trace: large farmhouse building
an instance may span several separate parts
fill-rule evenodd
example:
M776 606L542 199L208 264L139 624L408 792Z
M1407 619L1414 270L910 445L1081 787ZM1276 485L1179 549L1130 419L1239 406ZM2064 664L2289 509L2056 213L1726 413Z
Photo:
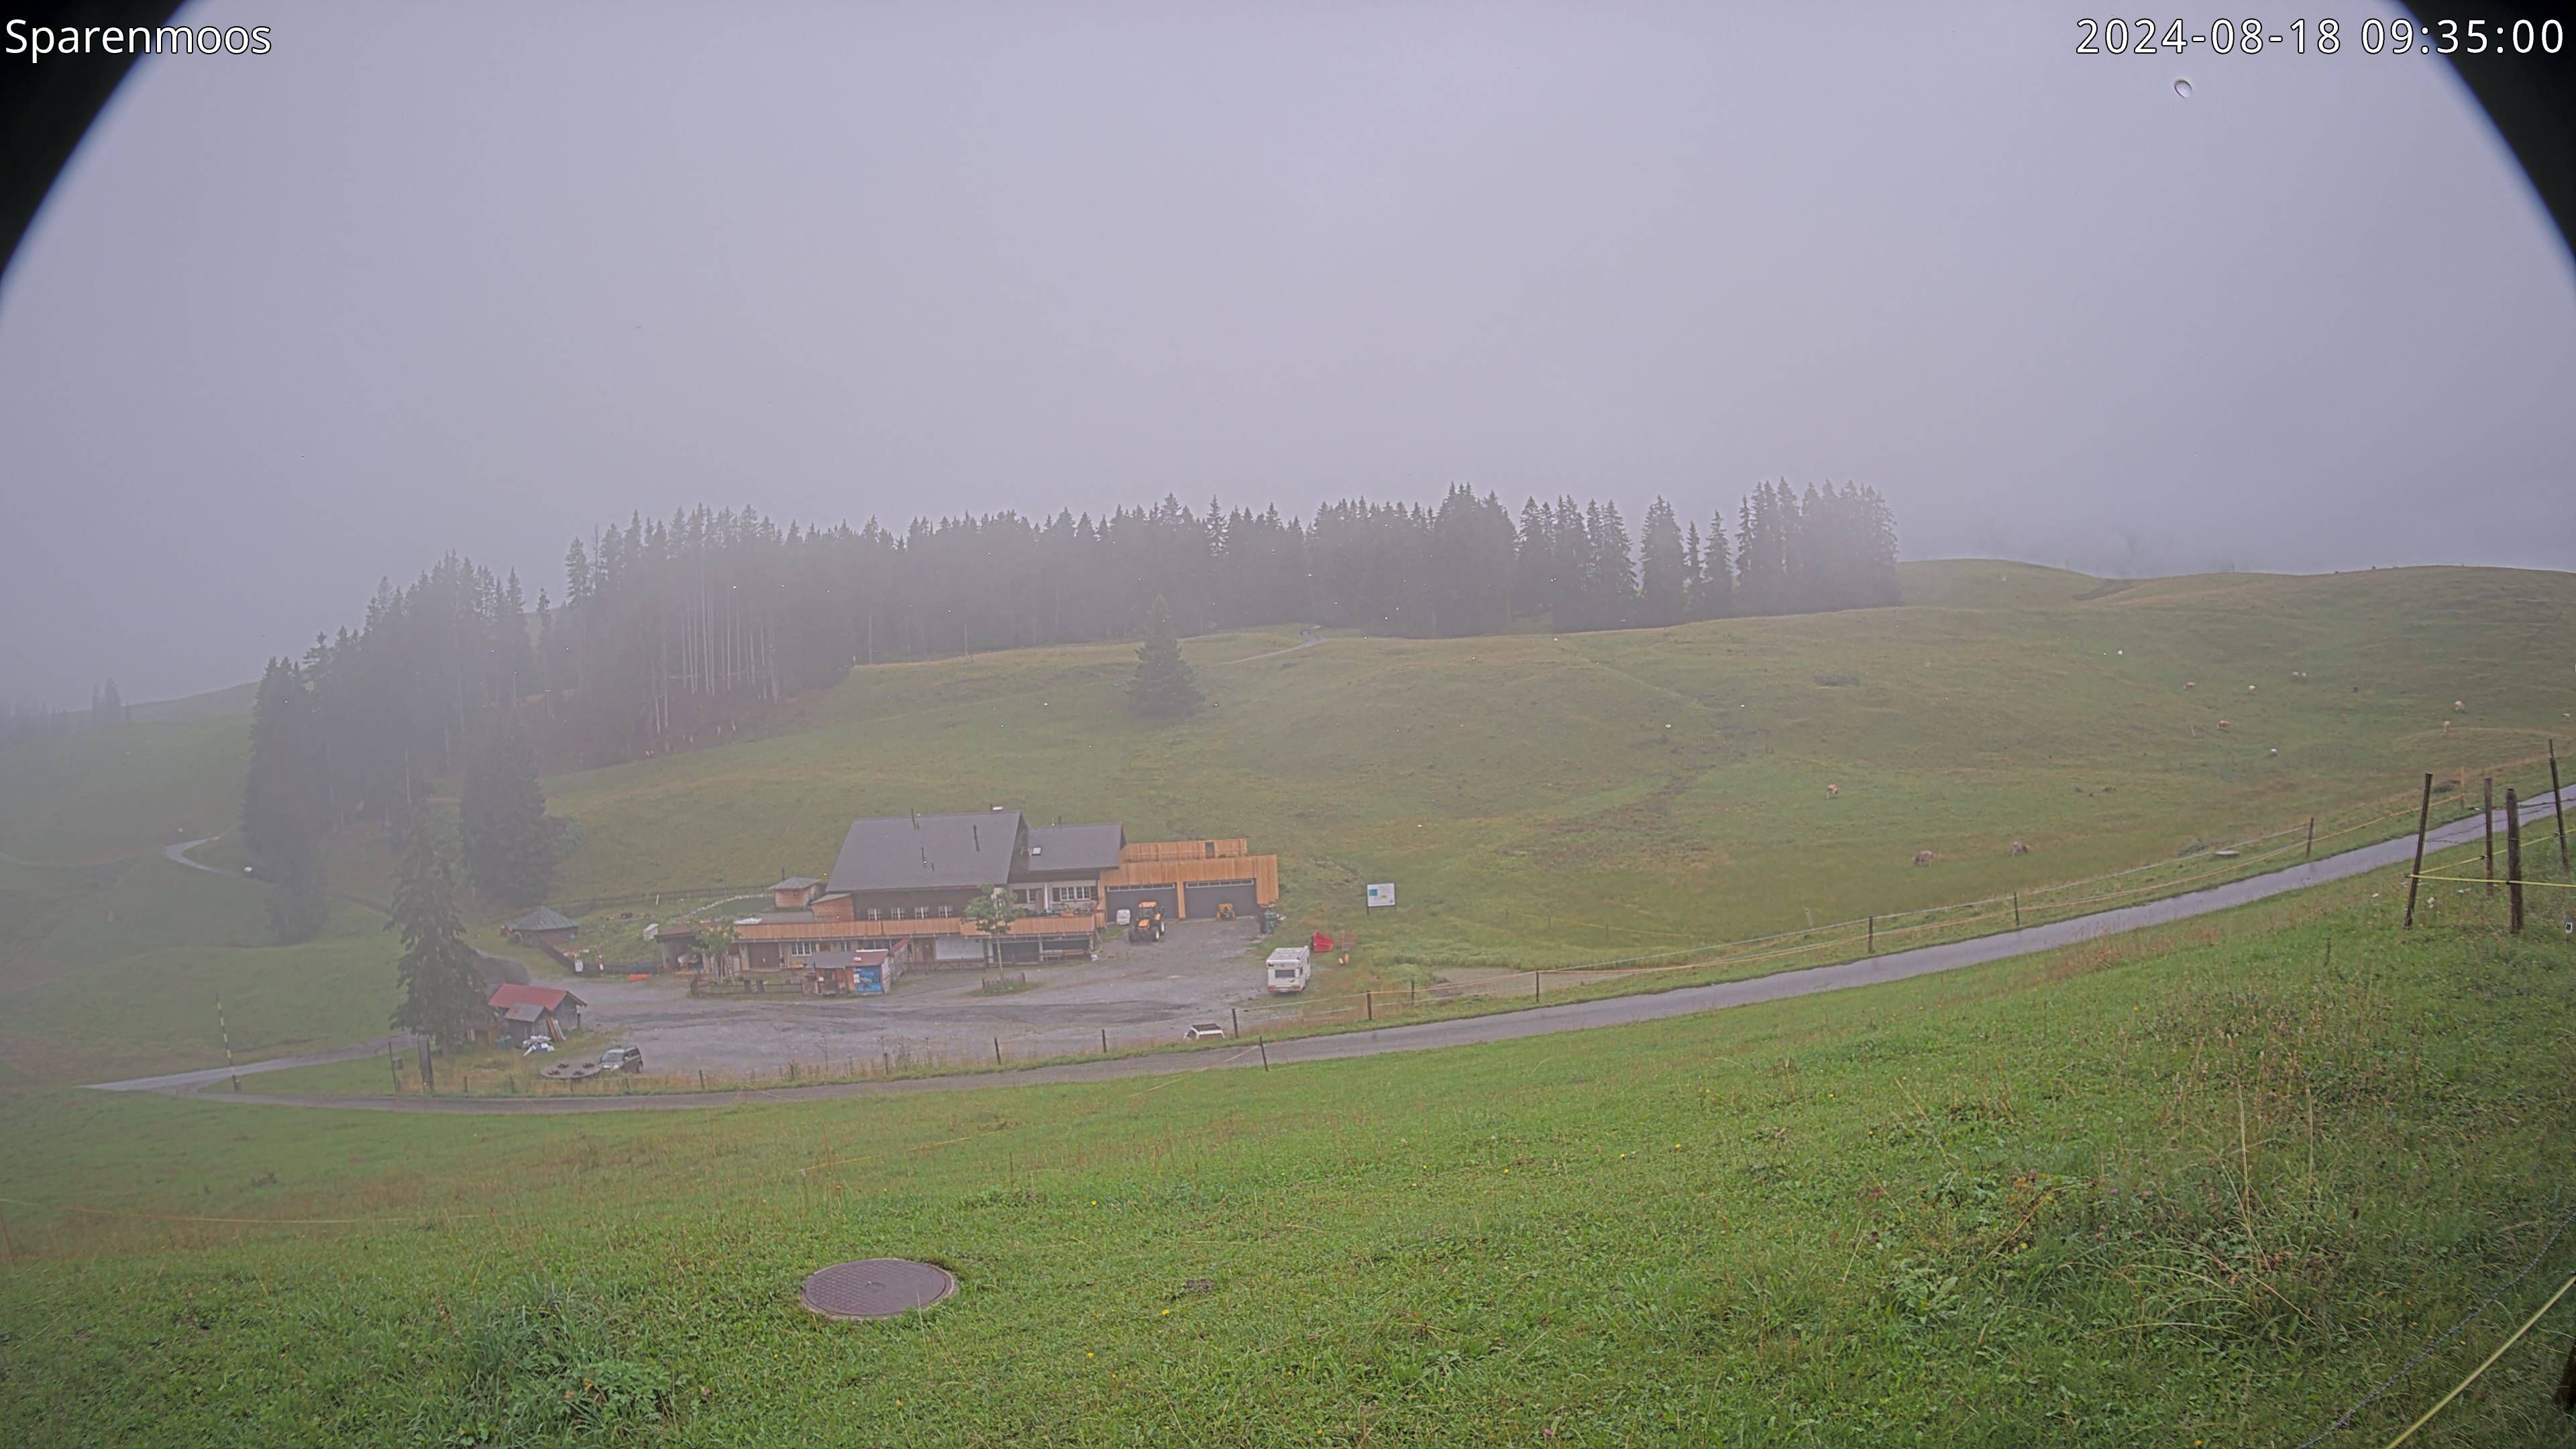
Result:
M1277 900L1277 857L1251 855L1245 839L1130 843L1119 823L1031 826L1017 810L877 817L852 822L828 878L790 877L772 887L772 909L734 922L733 967L755 971L791 970L806 958L884 949L915 967L993 963L1022 964L1084 956L1118 913L1152 900L1171 918L1251 917ZM967 921L967 907L997 888L1007 889L1027 914L990 939Z

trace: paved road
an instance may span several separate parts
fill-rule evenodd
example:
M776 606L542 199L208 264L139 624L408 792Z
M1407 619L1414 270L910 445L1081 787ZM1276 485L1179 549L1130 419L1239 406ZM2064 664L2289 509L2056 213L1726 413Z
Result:
M1273 1042L1266 1049L1269 1064L1322 1061L1516 1039L1559 1032L1664 1019L1789 997L1875 985L2038 952L2141 928L2181 921L2316 885L2410 862L2414 840L2404 837L2201 891L2008 933L1750 979L1435 1022ZM772 1101L804 1101L1115 1079L1263 1065L1257 1049L1236 1045L1195 1054L1114 1058L984 1074L741 1091L616 1097L440 1098L313 1097L215 1093L212 1100L386 1111L502 1114L703 1109ZM2479 839L2483 822L2475 815L2433 829L2431 846L2459 845ZM2526 830L2551 820L2546 794L2530 802ZM148 1081L106 1084L111 1090L150 1087ZM179 1077L224 1077L219 1071Z
M108 1091L147 1091L183 1093L224 1083L229 1078L304 1066L318 1065L384 1054L390 1045L398 1050L411 1050L417 1039L406 1033L391 1033L359 1044L240 1064L237 1068L209 1068L94 1085L92 1089Z
M229 878L231 873L198 862L189 857L188 852L221 837L206 837L165 847L163 853L166 858L182 866Z

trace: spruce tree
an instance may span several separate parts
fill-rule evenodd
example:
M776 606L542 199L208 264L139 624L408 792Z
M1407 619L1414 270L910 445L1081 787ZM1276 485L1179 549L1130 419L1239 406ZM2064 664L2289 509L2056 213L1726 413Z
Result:
M1206 701L1182 655L1165 598L1157 594L1148 615L1144 640L1138 651L1139 664L1130 685L1131 705L1139 716L1150 719L1177 719L1196 712Z
M256 875L270 886L268 904L273 934L280 944L296 944L317 936L328 915L322 852L328 822L324 804L323 740L312 697L301 670L289 660L272 660L255 697L251 735L251 759L245 787L242 822L245 849Z
M468 1026L486 1013L485 992L454 908L452 868L426 804L415 800L403 827L390 930L399 930L404 946L396 968L403 998L390 1019L393 1026L428 1037L443 1049L461 1042Z
M1720 618L1730 616L1734 611L1733 585L1734 572L1722 508L1713 517L1703 548L1700 592L1695 613L1701 618Z
M514 719L504 718L490 727L469 760L461 791L460 818L466 875L477 891L489 898L513 906L531 906L542 900L550 887L553 867L552 836L546 822L546 803L528 736Z
M1660 496L1647 508L1640 542L1642 558L1641 622L1650 625L1669 625L1685 618L1688 589L1689 554L1673 508Z

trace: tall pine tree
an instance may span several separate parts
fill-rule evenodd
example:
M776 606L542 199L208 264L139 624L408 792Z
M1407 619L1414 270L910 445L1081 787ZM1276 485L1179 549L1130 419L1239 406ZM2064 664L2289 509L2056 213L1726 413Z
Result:
M312 940L327 919L328 907L323 874L323 845L328 826L325 740L315 704L302 669L286 659L270 662L254 700L250 764L245 786L242 821L245 850L254 873L270 886L268 904L273 935L281 945Z
M402 828L392 916L386 928L399 931L404 945L396 970L403 998L390 1019L393 1026L430 1038L443 1049L460 1043L467 1029L488 1014L481 981L454 908L452 867L425 803L414 801Z
M529 738L514 718L496 720L469 759L461 788L460 821L466 875L478 892L512 907L538 904L550 889L553 867L553 837L546 820L546 804Z
M1733 585L1733 568L1723 509L1712 517L1710 530L1703 545L1702 564L1699 592L1694 608L1694 616L1703 619L1728 617L1734 612Z
M1131 704L1138 715L1150 719L1177 719L1198 711L1205 699L1188 664L1182 657L1166 600L1157 594L1149 610L1144 641L1138 650L1139 664L1130 685Z
M1657 497L1646 511L1640 543L1642 575L1639 623L1656 626L1681 622L1686 617L1690 555L1673 509L1663 497Z

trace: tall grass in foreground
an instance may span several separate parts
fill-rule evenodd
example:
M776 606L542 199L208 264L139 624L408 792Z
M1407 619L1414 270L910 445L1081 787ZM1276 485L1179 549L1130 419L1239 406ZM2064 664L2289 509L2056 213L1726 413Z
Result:
M721 1111L534 1120L424 1119L21 1092L0 1124L18 1258L0 1269L0 1421L25 1443L1342 1443L2293 1444L2324 1425L2528 1264L2570 1210L2567 1014L2576 1003L2576 946L2553 931L2511 940L2475 890L2403 935L2385 881L2358 881L2163 930L1881 988L1550 1039L1278 1070ZM872 1326L823 1324L794 1306L801 1276L831 1260L884 1253L933 1258L960 1276L959 1297L922 1319ZM2444 1412L2437 1443L2518 1445L2564 1429L2548 1402L2568 1324L2562 1314ZM2576 1264L2575 1236L2359 1418L2354 1443L2386 1437L2471 1367Z

